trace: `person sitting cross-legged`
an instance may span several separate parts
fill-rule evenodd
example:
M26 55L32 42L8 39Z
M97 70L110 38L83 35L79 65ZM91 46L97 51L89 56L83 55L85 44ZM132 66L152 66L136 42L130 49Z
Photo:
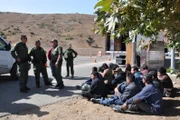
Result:
M173 94L174 88L173 83L171 79L166 72L166 69L164 67L160 67L157 71L157 76L159 80L160 80L164 88L164 92L163 96L167 97L171 97Z
M88 91L92 82L92 78L90 77L83 83L82 83L81 87L80 85L76 85L76 88L79 89L83 90L84 91ZM97 67L92 67L92 69L91 73L96 72L98 71ZM98 74L98 78L103 81L102 75L99 73Z
M92 102L102 104L108 106L113 104L117 105L121 105L128 99L132 97L138 93L140 92L140 88L138 84L135 82L135 78L133 74L129 73L128 73L126 78L126 82L124 82L120 84L116 87L114 91L115 91L115 93L112 97L108 98L102 98L98 99L92 98L91 100Z
M135 66L134 65L131 69L131 73L134 74L135 78L137 82L140 86L142 89L144 86L144 85L142 81L142 77L143 75L139 70L138 72L138 68Z
M154 86L158 89L159 89L162 95L164 94L164 89L163 85L159 79L157 77L157 72L155 71L151 71L147 74L151 74L152 76Z
M82 91L82 96L88 98L89 101L91 98L95 98L106 97L106 88L104 82L105 81L103 81L98 78L98 72L94 72L91 74L92 82L90 88L88 91Z
M129 99L121 106L118 105L113 107L113 110L116 111L121 112L125 112L127 109L131 111L136 111L141 110L147 113L152 114L161 114L162 112L162 96L160 92L152 83L152 75L150 74L146 74L148 75L143 76L143 82L145 85L145 86L140 93L137 94L133 97Z
M126 73L122 71L123 70L119 67L118 67L114 70L114 74L115 78L113 79L111 83L114 87L114 88L119 84L125 81L126 79Z

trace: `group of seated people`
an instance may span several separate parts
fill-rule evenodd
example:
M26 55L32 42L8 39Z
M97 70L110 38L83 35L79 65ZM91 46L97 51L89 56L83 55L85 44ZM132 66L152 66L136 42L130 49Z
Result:
M82 96L95 103L101 104L107 106L111 106L114 111L118 112L135 111L135 112L142 111L151 114L161 114L162 112L162 98L163 96L170 97L173 90L173 85L172 81L168 75L167 76L166 69L163 67L159 67L157 71L149 71L147 65L143 65L140 69L140 70L135 66L131 67L130 63L126 65L125 71L122 71L122 70L118 65L110 63L109 66L105 63L98 69L99 68L95 67L92 68L91 77L80 86L76 86L82 90Z

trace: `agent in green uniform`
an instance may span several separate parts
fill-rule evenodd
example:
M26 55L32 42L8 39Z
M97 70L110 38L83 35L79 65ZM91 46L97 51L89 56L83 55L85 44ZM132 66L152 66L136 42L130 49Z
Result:
M75 56L76 58L78 54L77 53L77 52L72 49L72 45L70 44L69 43L69 47L64 53L64 57L66 61L67 74L66 77L69 77L69 66L71 69L71 73L72 77L71 78L75 77L74 76L74 63L73 63Z
M27 40L27 36L25 35L21 35L21 41L15 45L15 46L11 51L11 53L13 57L16 61L18 65L18 72L19 78L20 88L20 92L26 93L31 89L27 87L28 75L29 65L28 61L30 61L30 58L28 54L28 49L26 45Z
M63 58L63 48L60 46L58 46L58 41L55 39L54 38L51 42L52 44L52 48L50 58L50 64L53 75L55 78L57 82L57 84L58 85L54 86L60 89L64 88L64 85L62 80L61 69L63 60L62 56Z
M41 46L41 44L40 40L37 40L35 43L36 47L32 48L29 54L29 56L32 56L33 58L32 60L34 72L36 81L36 87L39 88L40 88L40 74L41 72L44 80L44 82L46 86L48 85L52 85L49 80L48 77L46 66L45 63L46 65L47 60L46 56L46 52L44 50Z

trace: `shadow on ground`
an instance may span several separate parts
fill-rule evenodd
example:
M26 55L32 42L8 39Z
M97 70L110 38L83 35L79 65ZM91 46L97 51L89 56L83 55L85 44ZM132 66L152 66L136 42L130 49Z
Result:
M32 88L31 89L28 93L20 93L19 90L19 81L14 81L8 76L0 76L0 90L1 88L0 95L0 116L3 116L9 114L16 114L20 115L29 114L36 114L37 116L41 116L49 114L48 112L44 111L40 111L39 103L37 106L36 103L43 101L41 102L46 102L46 97L47 98L49 98L48 96L52 97L52 103L55 98L53 97L68 97L73 95L74 93L70 91L75 90L76 90L76 88L71 86L67 86L63 89L59 90L60 89L56 89L52 86L44 86L44 83L42 79L41 80L41 88L36 88L34 76L29 76L28 83L28 87ZM30 109L34 109L37 111L33 113L25 112L24 111L28 110ZM39 98L38 94L39 95L43 95L43 96L45 99L43 100L42 100L43 98ZM50 99L47 99L48 100L47 104L48 103ZM19 111L23 111L23 112L19 112Z

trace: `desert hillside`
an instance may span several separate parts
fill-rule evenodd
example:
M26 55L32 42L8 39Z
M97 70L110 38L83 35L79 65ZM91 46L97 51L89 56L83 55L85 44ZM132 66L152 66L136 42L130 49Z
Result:
M0 32L1 34L5 34L8 40L12 42L14 44L18 41L21 34L26 34L28 37L28 47L30 48L34 45L34 41L38 39L42 40L42 45L46 50L49 46L49 41L53 39L54 38L58 39L59 43L64 47L64 50L70 42L72 44L74 49L78 51L80 55L88 55L91 53L96 55L97 51L102 50L103 52L104 46L104 38L103 36L94 34L91 30L95 26L93 21L95 16L94 15L76 14L31 14L9 13L5 13L1 12L0 15ZM90 36L96 41L91 46L87 43L88 36Z

